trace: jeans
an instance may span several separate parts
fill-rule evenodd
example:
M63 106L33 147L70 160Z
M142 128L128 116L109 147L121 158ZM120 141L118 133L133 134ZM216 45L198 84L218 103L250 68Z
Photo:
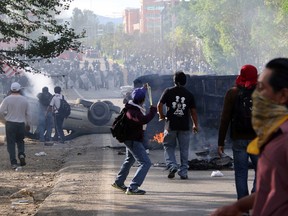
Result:
M45 123L46 125L46 121L45 114L44 113L40 111L38 117L38 124L39 140L40 142L44 142L45 140L44 135L46 126Z
M50 141L51 141L51 137L53 125L53 116L52 112L48 112L46 116L46 127L45 140Z
M39 113L38 123L39 139L40 142L44 142L45 140L50 141L51 141L51 137L53 125L53 117L52 112L48 112L46 116L46 110L40 110ZM46 134L45 132L46 130Z
M18 156L23 155L25 158L25 149L24 145L25 131L25 123L9 122L8 120L5 125L6 134L7 144L7 150L9 154L10 160L11 165L16 164L17 164L16 154L15 143L17 144Z
M144 130L143 139L143 145L145 149L145 150L149 149L149 143L148 145L149 141L148 135L146 130Z
M55 131L55 137L58 141L58 137L60 138L60 142L64 142L65 140L64 132L63 131L63 127L64 117L56 113L54 115Z
M129 141L131 140L123 142L126 146L126 157L124 161L116 178L115 183L118 185L123 185L129 173L130 169L136 160L140 164L130 184L129 188L133 190L134 190L141 186L151 166L151 162L148 156L142 143L143 142L133 141Z
M180 153L180 161L181 161L178 173L179 177L180 176L186 177L188 172L189 164L188 166L189 146L191 131L169 131L165 130L164 135L164 139L163 143L164 149L164 156L166 163L166 165L169 170L174 169L178 169L178 165L176 159L175 152L177 144L177 140L178 141Z
M250 141L248 140L235 140L234 139L232 148L233 152L234 164L235 178L235 182L237 194L237 199L239 199L245 196L249 195L248 184L248 168L249 156L252 163L255 173L254 179L253 186L251 193L255 192L256 188L256 175L258 156L254 155L248 154L246 149Z

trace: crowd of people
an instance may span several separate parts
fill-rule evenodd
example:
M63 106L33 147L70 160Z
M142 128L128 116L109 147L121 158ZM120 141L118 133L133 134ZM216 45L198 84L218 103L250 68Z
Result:
M106 89L111 89L118 88L124 85L124 74L123 69L118 63L114 62L113 63L109 62L107 58L101 59L101 62L99 59L80 61L76 59L68 60L64 60L59 58L57 59L52 59L50 63L48 64L44 62L36 62L32 67L35 73L39 73L50 78L54 86L59 86L63 89L73 88L86 90L87 91L91 89L95 90ZM0 79L0 89L1 93L5 95L9 92L11 83L18 82L23 88L32 86L27 77L24 73L18 74L16 73L13 77L8 77L4 74L1 74Z
M180 56L174 57L174 60L170 57L160 59L159 57L149 54L145 54L141 55L132 53L125 58L122 66L114 60L109 60L104 55L103 57L91 58L95 55L87 54L81 59L75 57L71 58L59 58L51 59L49 63L42 61L35 62L31 66L35 73L40 73L51 78L54 86L60 86L62 89L67 88L74 88L87 90L92 89L96 90L103 89L109 89L118 88L124 85L133 85L133 81L140 76L152 74L158 74L162 75L167 74L173 74L173 70L180 70L190 74L200 71L204 74L213 74L213 72L207 63L203 61L197 62L190 56ZM19 74L16 73L16 75L8 78L3 73L0 77L1 90L2 94L6 94L9 90L11 83L16 82L20 83L22 87L30 86L29 81L23 73Z
M9 155L12 169L17 169L19 164L21 166L26 166L25 156L25 147L24 138L30 130L32 123L31 109L27 97L23 96L22 86L17 82L13 82L10 87L10 90L8 94L3 100L0 105L0 115L5 124L6 132L7 148ZM63 124L65 116L60 112L61 101L65 99L61 92L61 87L57 86L54 89L54 94L52 95L49 91L48 87L44 86L41 93L37 93L38 103L38 118L37 133L40 143L44 145L55 141L63 144L66 140L63 130ZM16 150L17 145L18 159L20 160L20 164L17 163ZM52 138L52 130L54 127L54 133Z
M245 65L240 69L240 74L235 81L235 86L228 90L225 96L223 109L219 131L218 148L219 158L224 154L224 147L227 130L230 124L231 130L230 136L233 141L234 166L236 191L238 200L234 203L215 210L211 215L215 216L250 215L251 211L254 216L273 216L288 215L287 177L288 157L287 137L288 125L288 58L276 58L267 63L263 72L258 78L258 70L252 65ZM174 74L174 82L175 86L165 89L157 105L159 120L165 120L163 150L169 179L175 178L176 172L182 180L188 179L187 169L188 145L189 133L198 132L198 123L196 107L193 95L185 89L186 76L182 71ZM112 186L123 191L128 195L142 195L147 192L140 188L151 166L151 162L142 143L144 139L143 125L147 124L156 113L156 106L151 104L150 110L147 115L143 109L146 91L144 87L135 89L131 95L131 100L126 103L126 115L128 128L133 132L124 142L126 147L126 157ZM250 111L250 123L253 131L249 131L249 125L244 128L234 125L240 125L234 121L239 112L239 101L243 101L244 93L251 96L249 100L253 101ZM250 193L248 187L248 160L249 156L252 162L255 173L254 183ZM138 168L129 185L124 185L131 167L136 160L139 164ZM176 162L175 151L178 143L180 154L180 165ZM167 107L166 114L163 110L164 103ZM189 126L189 117L193 124Z
M63 88L73 88L82 89L87 91L90 89L96 90L103 89L109 89L118 88L124 84L124 78L123 71L119 64L115 62L114 63L108 62L108 59L104 57L101 61L98 59L87 59L83 61L80 61L76 59L69 60L57 59L53 59L50 64L47 64L39 62L34 65L35 69L48 76L53 80L54 86L60 86Z
M178 56L173 59L170 57L164 58L160 58L150 54L136 55L138 54L130 54L125 60L124 65L128 72L128 76L127 79L129 84L133 83L133 80L140 76L152 74L157 74L162 75L169 74L173 74L173 71L180 70L186 73L192 74L196 72L200 72L204 74L213 74L212 70L206 62L202 61L196 62L192 56Z
M233 142L232 146L234 161L235 182L237 199L233 204L222 207L214 211L212 216L245 215L250 215L251 208L253 216L264 215L280 216L288 214L287 178L288 156L287 137L288 129L288 58L276 58L267 63L262 73L258 77L258 70L252 65L245 65L241 68L240 73L235 82L235 86L228 90L225 96L218 137L218 152L220 158L224 153L225 140L228 128L230 126L230 136ZM158 102L157 106L151 104L148 114L143 106L148 85L134 89L131 95L131 99L125 103L128 134L124 142L126 149L126 157L118 173L112 186L123 191L128 195L142 195L147 192L140 188L145 179L151 165L150 160L143 143L145 135L145 125L154 118L157 112L160 121L165 121L163 147L168 179L174 179L176 172L182 180L188 179L188 154L190 133L198 133L199 128L197 114L197 103L194 99L194 95L185 88L186 74L180 70L174 74L174 86L165 89ZM21 166L26 166L24 136L31 123L31 116L29 116L29 105L27 99L21 95L21 85L29 85L24 80L20 81L20 77L15 77L19 82L12 82L9 88L10 94L0 103L0 114L5 120L7 147L12 168L15 169L18 165L17 157ZM39 115L39 141L49 141L54 138L61 143L65 142L62 126L64 119L58 112L62 100L61 87L56 85L53 98L48 88L43 86L42 92L37 95L40 104ZM80 74L93 74L99 72L101 67L100 62L92 61L93 69L89 70L89 61L81 68L77 62L70 62L66 64L54 63L55 68L50 67L49 77L58 71L68 72L61 78L67 78L65 85L73 88L76 82L81 88L89 88L79 84ZM249 122L254 131L246 131L250 126L241 128L235 124L241 120L235 122L236 116L240 114L239 101L243 100L245 94L249 95L251 103ZM250 193L248 187L248 157L252 161L255 172L254 183ZM137 170L129 185L125 185L130 169L136 160L139 164ZM178 165L175 154L177 145L179 146L180 156L180 165ZM104 81L99 83L99 88L110 88ZM119 83L114 81L114 85L121 85L123 73L120 71ZM110 64L104 59L106 71L110 71ZM112 67L112 71L122 70L115 63ZM51 137L51 127L55 127L55 137ZM72 86L68 85L70 78L73 82ZM166 112L162 109L165 104ZM58 77L54 80L59 83ZM42 68L44 72L48 68ZM48 123L53 125L46 127Z
M288 215L287 176L287 171L288 163L287 158L288 147L287 149L288 101L288 58L278 58L272 60L267 63L263 71L258 78L257 84L252 96L253 105L252 110L252 123L256 136L248 145L246 139L251 141L251 137L240 137L234 138L235 141L243 141L241 146L239 142L235 142L235 148L238 154L242 154L242 160L238 161L240 170L235 170L236 187L238 195L238 200L234 203L218 209L211 214L214 216L243 215L249 215L249 211L252 210L252 216L262 216L270 215L277 216ZM247 164L247 159L249 155L258 156L256 176L256 188L249 193L245 184L247 180L246 169L243 165ZM223 143L219 141L220 152L222 152ZM241 178L242 182L237 184L237 178ZM247 86L251 86L253 82L250 81ZM237 83L243 83L241 79ZM227 99L229 94L225 95Z

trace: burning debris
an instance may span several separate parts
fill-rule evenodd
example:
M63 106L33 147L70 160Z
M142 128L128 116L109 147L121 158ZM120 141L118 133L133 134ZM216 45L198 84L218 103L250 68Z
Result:
M191 148L191 153L195 154L198 158L189 160L189 170L229 170L233 169L233 158L225 154L224 154L220 157L219 157L216 149L215 146L211 145L207 138L203 138L201 135L199 138L199 133L198 137L194 137L195 139L191 140L191 143L197 143L197 151L196 149L192 150ZM164 140L164 134L165 133L161 132L160 133L156 133L151 140L151 141L156 143L162 145ZM155 167L166 167L165 163L159 163L159 162L154 164ZM202 144L200 148L199 143L203 143Z
M153 137L153 140L151 141L154 141L158 143L159 144L163 144L164 138L164 134L165 133L161 132L157 134L156 133Z
M199 153L200 152L195 152L195 153L198 157L198 158L190 160L189 163L189 170L221 170L226 169L230 170L233 169L233 159L229 156L225 154L224 153L222 157L220 157L214 153L209 151L209 149L204 149L206 150Z
M194 159L190 161L189 162L189 170L213 170L217 169L220 170L226 169L228 170L233 169L232 160L228 163L224 165L217 165L216 160L217 162L217 159L214 160L209 161L205 160ZM219 160L221 160L222 159L218 159Z

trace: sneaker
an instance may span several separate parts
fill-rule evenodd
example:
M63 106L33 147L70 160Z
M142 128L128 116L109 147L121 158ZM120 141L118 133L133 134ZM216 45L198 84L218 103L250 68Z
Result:
M120 186L114 182L111 186L118 189L122 190L124 193L127 189L127 185L126 187L124 184L121 186Z
M176 168L173 168L169 169L169 171L168 178L171 179L175 177L175 172L176 174L177 170Z
M14 170L18 168L18 165L16 164L11 164L11 168L14 169Z
M146 191L139 189L138 188L133 190L129 188L128 187L125 193L128 195L143 195L147 192Z
M24 155L20 155L19 157L20 161L20 166L25 166L26 165L25 156Z

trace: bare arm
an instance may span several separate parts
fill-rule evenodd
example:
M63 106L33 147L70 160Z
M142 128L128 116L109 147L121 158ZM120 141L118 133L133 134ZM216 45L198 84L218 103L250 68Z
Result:
M191 108L190 111L193 122L193 127L192 129L194 133L197 133L199 129L198 126L198 118L197 113L195 108Z
M26 125L30 126L32 123L32 118L30 110L30 107L27 101L27 105L25 113L26 123Z
M5 115L7 112L7 107L6 103L2 101L2 103L0 105L0 119L1 123L5 124L6 120L5 119Z
M242 198L234 203L230 205L222 207L218 209L211 214L211 216L228 216L241 215L241 213L247 212L253 208L254 201L255 199L256 193L254 193L250 195Z
M224 144L226 136L227 131L229 127L232 118L233 112L233 107L235 103L237 93L237 89L236 88L232 88L226 92L224 99L223 109L221 115L221 119L218 134L218 153L220 157L224 152Z
M157 107L157 111L159 115L159 120L161 120L165 119L165 115L163 113L163 104L160 102L158 102Z
M50 104L47 108L46 113L47 115L48 112L52 112L53 110L53 108Z

